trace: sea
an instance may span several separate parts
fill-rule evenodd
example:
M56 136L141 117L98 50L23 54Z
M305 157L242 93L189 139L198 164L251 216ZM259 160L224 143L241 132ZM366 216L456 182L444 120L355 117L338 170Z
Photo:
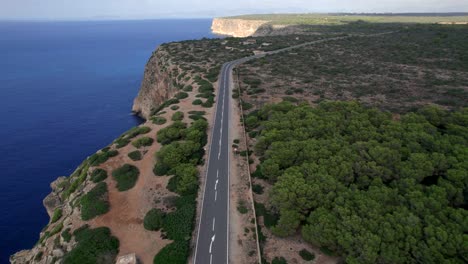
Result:
M141 123L141 119L131 114L132 103L139 90L146 62L158 45L166 42L215 37L210 31L211 19L183 20L168 20L51 22L0 22L0 263L9 263L9 256L19 250L32 248L39 238L39 232L50 221L42 202L50 190L50 183L60 176L69 176L84 159L110 143L123 132Z

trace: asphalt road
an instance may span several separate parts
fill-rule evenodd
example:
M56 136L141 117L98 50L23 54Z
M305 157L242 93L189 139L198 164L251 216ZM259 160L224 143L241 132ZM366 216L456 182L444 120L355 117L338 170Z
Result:
M230 102L231 98L229 89L230 85L232 67L232 63L227 63L223 65L219 79L219 89L216 109L209 153L202 205L194 261L194 263L203 264L217 263L216 264L228 263L228 245L229 223L229 157L230 145L228 133L229 133L229 118Z
M329 41L348 38L351 36L341 36L339 37L329 38L305 43L269 52L248 57L225 63L222 67L219 79L219 92L216 100L217 102L211 138L205 184L203 191L202 205L197 237L195 253L193 263L196 264L228 264L229 260L229 175L229 156L232 142L229 142L229 116L231 104L231 99L232 69L238 65L253 59L262 57L266 55L278 53L313 44L317 44ZM367 35L368 36L375 36L392 33L392 32Z

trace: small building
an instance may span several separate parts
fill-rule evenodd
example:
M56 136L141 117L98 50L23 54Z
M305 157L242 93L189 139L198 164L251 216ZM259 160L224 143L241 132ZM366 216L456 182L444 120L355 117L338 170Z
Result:
M248 39L244 41L243 44L244 45L252 45L257 43L258 42L254 39Z
M130 253L132 254L126 254L128 255L121 256L117 258L116 264L137 264L137 259L135 253Z

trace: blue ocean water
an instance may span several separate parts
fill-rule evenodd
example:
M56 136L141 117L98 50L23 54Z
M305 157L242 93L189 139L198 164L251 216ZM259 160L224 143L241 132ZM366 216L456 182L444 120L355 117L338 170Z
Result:
M108 144L119 135L142 121L130 114L132 102L138 91L146 62L157 45L165 42L214 36L210 32L210 19L200 20L157 20L135 21L79 22L0 22L0 213L0 263L8 263L9 256L19 250L32 247L38 239L39 232L48 223L49 219L41 201L50 191L49 184L59 176L67 176L88 156Z

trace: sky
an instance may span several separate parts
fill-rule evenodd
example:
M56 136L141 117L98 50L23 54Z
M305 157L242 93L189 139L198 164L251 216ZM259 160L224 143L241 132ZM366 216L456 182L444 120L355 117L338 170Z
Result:
M242 14L275 13L346 12L363 12L367 13L386 12L468 12L468 0L0 0L0 19L27 20L44 19L49 20L75 20L98 19L140 19L210 17L237 15Z

